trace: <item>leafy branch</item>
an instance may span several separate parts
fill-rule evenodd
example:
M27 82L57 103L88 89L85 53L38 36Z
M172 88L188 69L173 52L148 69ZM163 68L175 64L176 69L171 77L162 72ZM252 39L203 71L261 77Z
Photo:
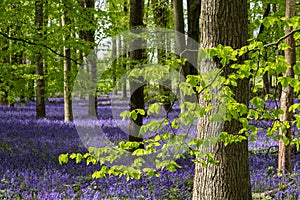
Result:
M18 41L31 45L41 46L44 47L49 50L56 55L58 55L60 57L68 59L72 61L76 64L81 64L74 59L70 57L66 56L64 56L64 55L57 52L55 50L48 46L44 44L33 42L29 40L21 38L12 37L0 31L0 35L1 35L6 38L11 40Z
M300 28L298 29L296 29L283 36L276 41L271 43L266 44L265 43L264 48L267 48L271 46L278 46L280 42L284 40L290 36L297 32L300 32Z

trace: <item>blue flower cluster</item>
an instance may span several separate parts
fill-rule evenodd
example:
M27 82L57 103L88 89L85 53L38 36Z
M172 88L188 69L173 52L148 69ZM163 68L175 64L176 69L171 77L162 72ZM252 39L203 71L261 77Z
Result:
M11 109L0 105L0 138L11 146L11 150L6 149L0 150L0 199L116 199L191 199L193 182L194 166L190 158L177 160L182 167L173 173L164 170L160 177L143 177L139 180L132 180L126 181L125 177L115 177L111 176L101 179L92 179L92 173L100 169L100 165L88 165L84 162L77 164L72 160L67 164L61 165L57 162L59 155L68 152L78 152L83 153L87 152L78 135L74 123L63 123L63 103L61 99L50 99L47 103L48 120L35 120L35 106L33 101L22 105L18 104ZM265 136L266 130L259 130L256 141L249 144L250 156L251 181L253 193L265 193L269 191L274 191L274 199L300 199L300 175L300 158L298 154L293 155L293 174L286 177L277 177L277 157L276 148L277 142ZM125 137L124 132L115 126L116 122L112 120L112 108L110 104L99 106L99 123L107 136L113 141L118 141ZM270 121L260 122L251 121L261 127L270 125Z
M39 199L43 200L52 199L161 199L191 199L191 191L189 187L183 180L193 179L193 163L189 160L181 161L183 168L174 173L166 171L162 173L160 177L153 177L151 178L143 177L139 180L131 180L127 182L124 177L120 178L111 176L104 179L92 179L92 172L100 169L99 165L87 165L84 162L77 164L72 160L67 164L61 165L57 162L60 154L68 152L79 152L83 153L87 152L78 135L74 123L63 123L63 102L59 99L51 99L47 104L47 108L48 119L40 120L35 120L35 107L34 102L29 102L23 105L19 104L12 108L8 108L0 105L0 138L11 146L11 151L7 150L0 151L0 199ZM103 131L109 136L109 139L118 141L124 137L123 132L116 127L112 117L110 106L101 106L99 109L99 122L102 126Z

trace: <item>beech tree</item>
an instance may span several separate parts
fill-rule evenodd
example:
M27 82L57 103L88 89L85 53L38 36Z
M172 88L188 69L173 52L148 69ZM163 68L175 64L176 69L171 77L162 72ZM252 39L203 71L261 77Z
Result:
M142 30L141 29L144 25L143 21L144 9L144 0L130 0L130 26L131 32L136 34L140 34ZM144 109L144 86L136 87L139 85L138 81L131 80L129 84L130 86L130 95L131 93L130 102L130 111L137 109ZM133 68L139 66L142 62L145 56L143 47L144 41L140 38L134 40L131 44L130 57L132 63L130 67ZM143 115L137 114L136 120L131 117L130 121L129 134L129 141L142 142L143 138L139 136L140 127L143 123Z
M69 45L65 44L63 48L64 56L64 105L64 120L67 121L73 121L72 104L72 99L71 95L72 91L71 72L72 74L71 65L71 60L68 58L71 58L71 50ZM67 15L67 13L64 9L62 12L61 23L62 27L70 26L70 21L71 21ZM64 33L63 40L66 44L68 39L69 39L71 34L71 30L67 28L66 28Z
M89 26L85 29L84 30L80 30L80 37L87 42L90 43L91 48L87 50L89 51L84 52L84 56L87 56L95 45L95 27L92 25L96 24L94 22L94 17L95 1L93 0L81 0L80 3L82 7L84 16L90 21L86 22ZM97 116L97 96L96 92L91 92L88 97L89 105L88 112L90 117L91 116ZM91 81L95 83L96 81L97 68L96 67L96 62L92 61L87 67L87 72L89 73L89 77Z
M200 37L199 23L200 13L201 4L201 0L197 1L193 0L187 0L188 18L188 30L187 37L188 35L187 44L187 51L185 57L187 57L190 62L186 62L186 67L189 74L193 75L197 75L198 73L197 69L198 70L197 66L193 66L192 62L193 63L198 63L198 50L199 46L198 45Z
M45 95L45 84L44 69L44 65L41 50L37 48L37 52L35 52L35 56L36 74L37 75L36 82L36 118L45 118L46 116ZM36 35L36 40L41 42L43 38L43 32L44 18L43 9L44 1L42 0L36 0L35 3L35 15Z
M193 200L238 199L252 199L251 193L250 176L248 161L248 140L243 141L226 145L222 141L215 144L210 144L207 148L201 144L199 152L209 152L217 162L216 164L209 164L204 168L201 163L195 162L195 172L193 196ZM230 46L234 49L240 48L247 44L248 34L248 5L247 1L234 0L229 3L225 0L201 0L201 15L200 24L201 30L200 48L213 48L219 45ZM210 112L203 117L199 118L198 127L197 138L201 139L213 137L219 137L221 131L226 132L230 135L238 135L241 128L241 124L238 120L226 121L223 128L220 123L212 122L208 119L214 113ZM236 87L230 86L237 103L248 104L249 92L249 79L238 80ZM213 69L220 68L221 64L217 60L217 58L213 58L214 61L208 64L200 65L200 73L206 73ZM223 76L227 77L233 71L229 65L224 67ZM201 93L199 96L199 102L202 107L209 105L204 101L204 97ZM239 58L238 62L243 62L243 58Z
M280 106L284 113L280 116L280 120L283 124L283 128L281 128L279 134L291 141L292 137L291 123L293 120L293 112L289 109L293 104L294 97L293 92L293 87L290 83L287 86L282 88L281 96L280 101ZM291 152L291 146L289 142L285 143L285 139L283 138L279 141L278 164L278 169L281 174L284 170L288 173L291 173L292 169ZM294 78L294 72L293 68L296 63L296 55L295 40L293 34L292 34L286 38L286 44L290 46L285 51L285 60L289 66L283 76L284 77ZM296 15L296 4L295 0L286 0L286 12L285 10L286 19L288 20ZM292 31L292 27L287 27L285 32L288 34Z

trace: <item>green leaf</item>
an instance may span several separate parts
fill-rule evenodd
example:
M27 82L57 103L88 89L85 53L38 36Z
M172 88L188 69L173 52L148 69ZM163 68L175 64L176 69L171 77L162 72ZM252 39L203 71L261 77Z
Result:
M83 156L84 160L85 159L90 156L91 156L90 153L85 153Z
M300 75L300 64L298 61L294 66L293 70L294 69L295 76L296 75ZM299 34L300 34L300 33L299 32Z
M299 40L300 38L300 33L298 32L297 31L294 35L295 40Z
M154 103L150 105L149 105L147 113L148 113L149 116L151 113L155 113L158 114L160 111L160 107L159 103L155 102L157 103Z
M300 110L300 104L294 104L290 106L288 110L290 112L295 112L296 110Z
M146 154L144 149L137 149L131 154L134 156L142 156Z
M256 140L256 139L255 135L251 134L250 133L249 139L251 142L255 142Z
M278 47L278 50L284 50L282 51L289 49L290 47L288 44L284 43L280 43Z
M145 115L145 111L142 109L135 109L136 113L140 114L141 115Z
M143 171L148 174L146 175L151 178L152 177L156 174L156 170L155 170L151 168L144 168Z
M58 160L59 160L60 165L62 165L64 163L68 163L68 155L69 155L67 152L66 154L62 154L60 155Z
M187 78L186 82L190 83L192 87L193 85L193 87L197 86L200 81L200 76L198 75L199 76L193 75L188 75Z
M77 152L76 160L76 164L80 162L81 162L82 158L83 158L82 154L78 153Z
M94 166L97 162L97 159L91 156L89 157L88 157L86 162L88 166L91 162Z
M127 110L122 112L121 111L120 116L122 117L122 121L123 120L130 117L130 111Z
M154 140L157 141L159 141L161 139L160 135L156 135L158 136L155 136Z
M70 156L71 159L75 159L76 157L76 153L72 153Z
M131 111L133 112L130 112L130 114L133 120L136 120L137 118L137 113L135 111Z
M92 174L92 178L102 178L106 177L106 173L107 174L109 170L107 166L103 166L100 171L97 171Z
M251 99L250 102L252 105L259 109L262 109L264 105L264 101L260 98L259 97L255 97Z
M295 119L297 128L300 129L300 114L296 114L294 115Z
M278 17L268 16L270 17L265 17L262 22L265 27L268 28L272 25L278 21L279 21L279 18Z

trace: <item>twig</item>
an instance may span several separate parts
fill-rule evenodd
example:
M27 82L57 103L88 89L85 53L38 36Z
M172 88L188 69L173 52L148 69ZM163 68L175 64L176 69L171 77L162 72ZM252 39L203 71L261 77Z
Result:
M259 198L261 199L266 197L267 196L271 197L275 197L275 196L279 191L283 191L287 189L288 189L288 187L296 183L293 181L292 181L288 183L283 185L284 186L278 187L276 188L271 190L259 193L255 193L254 192L253 197Z
M267 157L268 156L271 149L272 148L278 148L278 145L275 145L271 146L267 149L266 156ZM278 151L278 150L277 149L277 151Z
M276 188L272 190L264 192L265 194L271 196L271 197L275 197L276 193L280 191L282 191L288 189L288 187L294 184L294 182L292 181L286 184L281 187Z

